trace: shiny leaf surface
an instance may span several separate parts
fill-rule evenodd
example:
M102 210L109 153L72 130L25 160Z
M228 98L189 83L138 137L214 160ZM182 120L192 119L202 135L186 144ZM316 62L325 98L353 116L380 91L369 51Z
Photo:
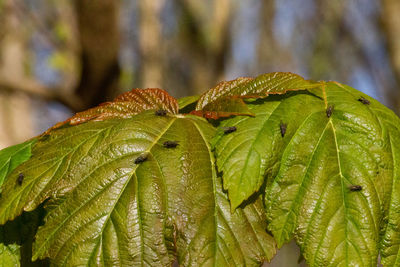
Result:
M215 87L209 90L202 95L197 103L196 110L191 113L196 115L214 119L222 117L228 117L234 115L253 115L248 109L242 99L243 98L262 98L272 94L283 94L289 91L293 91L309 89L317 87L319 83L306 80L295 74L289 73L276 72L272 73L264 74L254 78L239 78L235 80L220 83Z
M146 110L164 110L169 113L176 114L178 113L179 108L177 100L171 96L164 90L156 88L150 88L146 89L134 89L128 92L122 94L117 97L111 102L105 102L96 107L78 113L64 122L60 122L46 132L46 134L52 130L60 127L66 124L75 125L92 120L95 121L102 121L108 119L128 118Z
M19 165L31 157L31 147L37 140L33 139L23 143L0 150L0 186L2 185L5 178L9 173Z
M21 247L16 244L12 244L8 245L0 244L0 266L3 267L15 267L20 266L20 256L19 249Z
M253 203L231 214L227 196L222 191L219 178L215 171L213 154L208 141L214 134L214 128L198 117L177 115L157 116L150 110L128 119L117 119L86 123L56 130L41 138L33 148L31 159L17 167L8 177L4 185L4 194L0 200L0 221L3 223L16 217L24 210L34 210L39 204L48 199L46 206L47 213L43 227L39 228L33 250L33 259L49 257L54 265L125 266L169 266L176 256L181 266L245 266L258 266L266 259L271 259L275 252L274 239L266 233L266 219L261 198L255 199ZM179 145L171 149L164 146L165 141L176 141ZM17 181L19 173L24 173L25 179L20 185Z
M9 147L0 151L0 185L2 185L4 181L5 177L19 165L24 162L28 160L31 156L31 146L36 142L35 138L24 143ZM0 266L20 266L20 245L16 244L16 240L10 240L5 235L10 235L10 231L8 231L3 227L0 226ZM15 231L17 229L11 229Z
M137 114L85 119L73 126L54 129L39 137L37 143L0 151L0 172L5 179L0 200L0 224L15 219L12 223L44 204L47 212L44 223L38 230L33 247L33 259L50 258L53 265L122 266L170 266L176 257L181 266L258 266L275 254L275 239L278 247L295 238L309 266L376 266L378 255L385 266L400 265L400 161L400 119L391 111L373 99L350 87L334 82L311 82L291 73L271 73L254 78L244 78L222 83L200 97L190 97L179 101L181 113L191 112L197 100L196 115L215 119L237 115L246 115L211 121L216 128L198 116L176 114L179 103L172 99L174 109L154 108ZM37 217L30 231L36 227L41 213L32 212ZM128 95L116 101L137 101ZM25 155L22 160L11 162L20 155ZM155 114L154 109L168 110ZM107 109L98 114L107 114ZM265 230L273 234L274 240Z
M399 182L400 120L394 113L373 99L350 87L334 82L322 83L320 87L322 98L306 93L298 92L251 102L248 107L256 114L255 118L241 117L225 120L220 124L213 142L216 154L218 170L222 171L224 186L227 189L233 210L265 185L266 197L266 212L269 223L268 227L277 241L279 247L295 237L309 266L376 266L377 258L381 247L382 262L387 266L396 266L399 262ZM235 127L236 131L226 133L227 127Z

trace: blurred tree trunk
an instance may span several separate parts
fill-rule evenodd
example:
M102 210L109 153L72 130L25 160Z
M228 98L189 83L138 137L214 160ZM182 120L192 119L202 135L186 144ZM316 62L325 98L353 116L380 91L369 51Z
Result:
M26 40L27 33L22 26L21 22L16 13L16 7L14 1L8 0L3 2L2 10L4 15L2 19L4 23L2 29L3 34L0 45L1 49L0 60L0 113L0 148L19 142L32 136L34 131L31 119L32 118L26 115L32 113L31 101L26 94L18 91L11 91L4 87L4 83L11 84L21 84L22 81L28 80L25 65L27 57Z
M139 73L141 80L141 87L145 88L149 87L162 88L163 86L162 82L163 78L163 55L165 51L162 50L163 44L161 29L160 14L161 9L164 4L164 0L154 0L150 1L146 0L139 0L139 43L141 60Z
M274 32L275 5L276 5L275 1L269 0L261 1L261 7L259 11L259 40L257 43L257 50L256 54L257 60L256 64L253 64L252 73L264 73L268 72L290 70L295 69L291 53L292 47L283 47L275 37Z
M189 65L190 78L189 84L184 86L189 89L194 93L200 93L215 85L215 83L222 79L225 71L226 56L229 55L231 33L229 28L232 12L232 2L228 0L221 0L212 2L192 0L179 0L178 2L182 9L180 27L177 43L179 44L180 53L183 57L184 63ZM190 92L185 93L190 95ZM206 5L212 5L211 7Z
M118 93L118 88L120 69L118 59L120 45L119 28L119 13L120 1L110 0L92 1L94 0L75 0L74 3L77 17L80 43L81 44L80 53L82 67L80 81L75 93L80 96L84 103L84 109L93 106L110 99Z
M342 1L321 1L316 3L316 10L317 8L316 16L314 20L315 30L316 33L314 43L314 50L309 61L310 63L310 76L316 79L335 79L338 77L345 77L349 74L345 72L339 73L344 68L337 68L340 64L341 59L335 51L338 51L337 47L342 45L335 40L341 40L345 42L347 37L345 32L342 31L343 27L343 17L345 5ZM346 49L342 49L343 51L347 51Z
M400 0L382 0L382 14L381 18L382 20L383 30L386 35L386 40L391 63L396 76L397 84L400 84ZM396 88L387 92L386 99L390 101L389 105L394 106L399 113L400 111L400 88Z
M272 61L276 55L277 49L273 32L273 24L275 13L275 1L266 0L268 1L261 1L260 16L260 27L260 38L258 43L257 52L257 67L261 70L267 69L267 70L271 68Z

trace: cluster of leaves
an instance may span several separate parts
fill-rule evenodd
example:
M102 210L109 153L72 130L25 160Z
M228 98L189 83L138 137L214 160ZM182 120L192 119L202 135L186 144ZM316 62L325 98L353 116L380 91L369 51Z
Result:
M219 84L202 95L176 100L160 89L133 90L108 103L79 114L25 143L0 151L0 182L4 181L0 201L0 224L4 224L0 248L0 258L4 266L18 266L19 261L47 259L55 266L144 266L169 266L176 259L181 266L260 266L264 260L272 260L277 248L294 238L299 245L306 262L311 266L376 266L378 255L385 266L400 265L400 119L377 101L350 87L336 82L309 81L290 73L270 73L254 78L241 78ZM25 225L30 238L10 237L13 231L10 223Z

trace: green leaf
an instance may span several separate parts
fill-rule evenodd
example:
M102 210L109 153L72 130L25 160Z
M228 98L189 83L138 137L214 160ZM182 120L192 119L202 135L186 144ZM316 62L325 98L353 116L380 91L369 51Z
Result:
M196 103L200 97L199 95L195 95L193 96L189 96L181 98L177 100L178 102L179 110L181 110L185 108L190 105L196 104Z
M253 117L236 117L232 119L226 120L221 123L217 134L213 141L215 147L218 170L222 171L224 187L228 192L231 205L233 210L239 206L242 202L258 191L264 182L264 177L266 173L276 173L276 169L282 155L281 148L285 146L301 121L320 104L321 100L309 94L299 93L294 95L282 97L272 96L265 100L259 100L248 104L250 110L257 116ZM281 138L280 123L287 125L285 138ZM235 132L224 134L224 128L233 126L237 128Z
M238 115L242 115L255 116L249 109L242 99L237 97L222 97L213 102L210 103L203 108L203 110L196 110L191 112L191 114L207 118L216 119L223 117L228 117Z
M275 72L273 73L263 74L255 78L239 78L235 80L220 83L215 87L209 90L202 95L197 103L196 110L192 113L199 116L216 119L220 117L228 117L234 115L253 115L246 107L242 99L243 98L262 98L272 94L284 94L289 91L293 91L311 89L319 86L319 83L303 79L302 77L295 74L289 73Z
M245 117L238 117L222 121L213 142L217 160L218 170L222 171L224 186L228 191L231 207L235 208L260 189L265 182L266 190L266 212L269 223L268 227L277 241L279 247L293 238L297 241L309 266L375 266L380 248L383 263L388 266L395 266L399 264L400 224L399 208L400 204L399 172L400 146L400 119L391 111L373 99L350 87L333 82L322 83L320 88L323 99L310 94L299 92L257 101L248 104L250 110L256 114L255 118ZM233 125L237 130L225 134L224 130ZM286 131L282 131L281 125L285 125Z
M5 267L9 267L16 266L14 267L20 266L20 262L19 247L21 247L16 244L12 244L6 245L2 243L1 245L0 243L0 266Z
M36 139L32 139L28 141L14 146L12 146L7 148L0 151L0 185L2 185L7 175L11 172L19 165L28 160L31 156L31 149L32 145L36 142ZM6 240L5 234L10 235L14 234L11 232L17 233L19 229L8 229L8 232L0 226L0 266L20 266L20 245L16 244L14 239L12 242Z
M5 179L0 200L0 223L15 223L31 210L36 217L27 232L33 233L40 220L42 206L47 212L44 222L37 232L33 246L33 260L49 258L53 265L118 266L144 265L149 266L170 266L176 257L180 266L259 266L265 259L270 260L275 252L275 241L265 230L272 232L278 247L294 238L300 246L302 255L310 266L376 266L378 255L385 266L400 265L400 119L391 111L373 99L350 87L334 82L309 82L294 74L276 73L263 75L254 80L245 78L223 83L212 89L198 101L206 104L198 109L201 116L218 118L245 109L254 117L240 116L212 122L216 129L205 120L196 116L164 112L145 111L136 115L107 117L108 108L95 114L108 119L84 119L82 124L51 130L32 145L32 157L11 167L2 163ZM16 231L4 228L2 244L28 244L29 240L21 241L22 234L12 242L4 238ZM19 154L10 149L3 162ZM163 96L157 98L163 106L165 94L159 91ZM168 102L177 108L176 99ZM194 102L185 106L190 111ZM276 94L262 98L272 92Z
M221 189L220 178L216 175L213 156L209 142L215 131L206 121L198 117L177 115L157 116L152 112L144 112L131 118L89 122L72 127L62 128L53 131L33 147L33 157L15 169L7 178L4 184L4 194L0 201L0 221L3 223L16 217L24 210L33 210L47 198L45 223L38 230L33 249L33 259L50 258L54 265L125 266L141 265L152 266L169 266L176 256L181 266L245 266L259 266L265 259L270 260L276 251L273 238L266 233L266 220L261 197L256 198L251 204L231 214L228 199ZM179 145L174 148L164 146L165 141L175 141ZM25 178L22 184L15 183L19 173L24 173Z
M379 249L380 231L384 226L383 219L386 215L388 194L392 191L391 182L393 178L393 165L390 165L392 154L386 134L386 126L381 123L381 112L391 116L393 121L397 119L395 115L376 101L351 88L334 83L328 83L321 88L325 96L319 107L319 111L310 113L310 116L303 120L283 152L278 173L274 178L266 194L266 210L270 223L269 228L280 246L294 236L301 248L307 263L311 266L371 266L376 265ZM371 104L364 104L359 101L360 97L365 97ZM329 118L327 108L333 110Z
M27 160L31 157L31 149L32 145L36 142L36 139L32 139L23 143L0 150L0 186L2 185L4 180L7 175L19 165Z

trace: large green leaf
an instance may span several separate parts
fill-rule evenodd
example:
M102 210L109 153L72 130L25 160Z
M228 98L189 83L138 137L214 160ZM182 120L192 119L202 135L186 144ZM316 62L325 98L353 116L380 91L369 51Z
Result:
M212 121L217 130L203 119L190 115L177 115L178 102L160 90L139 92L150 104L145 108L153 111L135 111L137 97L115 100L124 102L124 108L114 113L113 108L120 104L107 104L68 121L72 126L47 131L29 151L12 149L0 151L0 161L5 179L0 200L0 223L18 222L30 210L35 217L28 231L31 235L41 218L40 212L43 205L47 213L43 224L38 230L33 247L33 259L49 258L54 265L125 266L139 265L154 266L168 266L176 259L183 266L257 266L275 254L275 242L265 229L271 231L279 247L295 237L309 266L375 266L379 253L384 266L400 266L400 119L380 103L350 87L334 82L312 82L290 73L273 73L259 76L255 79L244 78L222 83L200 97L183 99L179 102L182 112L191 112L197 100L197 115L216 118L238 114L252 115ZM3 163L24 154L24 159L8 165ZM23 244L21 234L16 243Z
M242 202L258 191L264 182L264 177L266 173L276 169L282 155L282 147L286 146L291 136L304 118L308 117L309 113L317 108L321 100L307 93L302 93L289 97L286 96L282 97L272 96L265 100L258 100L249 104L250 110L257 115L254 118L250 117L236 117L222 122L214 139L218 169L223 172L223 178L224 188L228 191L231 204L233 209L237 208ZM226 127L236 127L236 131L231 133L225 133ZM285 138L283 138L280 129L281 124L286 126Z
M3 187L5 192L0 200L0 223L16 218L24 210L33 210L48 198L46 208L48 212L43 226L39 228L33 250L33 259L49 257L54 265L125 266L139 265L154 266L169 266L176 256L182 266L258 266L266 259L271 259L275 252L275 242L266 232L266 219L263 209L263 200L259 197L244 208L231 213L229 203L215 171L213 154L208 141L214 134L214 128L201 118L178 115L157 116L152 111L142 113L131 118L89 122L72 127L58 129L39 139L32 151L32 158L15 169L7 178ZM177 141L177 147L168 147L167 141ZM20 172L25 178L21 184L17 180Z
M333 82L321 84L321 98L305 93L294 93L249 103L249 108L256 114L255 118L247 117L238 117L223 121L214 140L218 169L223 172L224 187L228 190L232 208L236 207L252 194L258 191L262 184L266 182L266 212L269 223L268 227L273 234L279 247L295 237L309 266L376 266L380 246L383 263L387 266L395 266L399 265L400 219L399 186L400 120L394 113L376 101L352 88ZM236 126L236 131L229 133L223 133L227 126Z

